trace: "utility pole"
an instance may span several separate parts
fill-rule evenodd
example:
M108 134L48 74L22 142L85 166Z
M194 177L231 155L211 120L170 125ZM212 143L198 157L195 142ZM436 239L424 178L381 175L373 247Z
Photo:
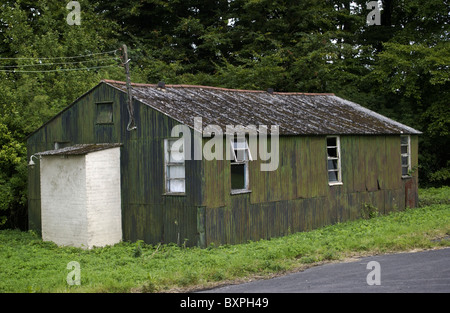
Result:
M130 78L129 63L130 59L128 59L127 48L128 47L124 44L122 47L123 53L123 64L125 69L126 79L126 85L128 98L127 105L129 116L129 122L127 126L127 130L130 131L136 129L134 117L134 115L133 98L131 92L131 83Z

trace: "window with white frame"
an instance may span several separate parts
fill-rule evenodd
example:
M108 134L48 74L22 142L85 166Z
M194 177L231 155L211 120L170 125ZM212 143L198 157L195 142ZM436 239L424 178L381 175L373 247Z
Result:
M341 175L341 171L340 148L340 138L337 136L331 136L326 138L327 144L327 162L328 180L330 185L334 184L338 184L342 182Z
M248 144L246 138L239 138L231 140L231 148L232 152L231 159L231 193L237 193L241 191L247 191L249 187L248 161L252 159Z
M165 139L164 145L165 153L165 193L185 193L185 166L184 147L183 138L178 139Z
M408 135L403 135L405 136L401 136L401 156L402 176L405 177L410 176L411 165L410 150L410 136Z

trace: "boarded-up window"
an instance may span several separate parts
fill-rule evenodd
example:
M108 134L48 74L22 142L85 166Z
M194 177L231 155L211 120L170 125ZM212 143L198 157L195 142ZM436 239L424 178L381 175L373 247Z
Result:
M326 138L327 142L327 162L328 178L329 184L341 183L341 171L340 148L340 141L338 136L335 136Z
M99 124L109 124L113 123L113 107L112 102L103 102L101 103L96 103L96 111L97 109L96 116L96 123Z
M231 161L231 189L232 193L241 191L248 190L249 183L248 174L248 161L251 160L251 156L248 144L246 138L239 138L231 141L231 154L232 152Z
M68 141L55 141L54 144L54 149L56 150L68 147L70 146L70 142Z
M401 158L402 172L402 176L410 176L411 164L410 159L410 136L408 135L404 135L406 136L401 136Z
M166 139L164 144L165 148L165 181L166 185L165 187L166 193L185 193L185 163L183 138L178 139Z

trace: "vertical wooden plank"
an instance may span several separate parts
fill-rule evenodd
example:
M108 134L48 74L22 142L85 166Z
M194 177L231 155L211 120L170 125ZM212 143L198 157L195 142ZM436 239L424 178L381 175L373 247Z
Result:
M292 212L292 207L288 205L290 201L281 201L278 203L276 203L276 220L277 220L275 232L276 236L283 236L288 234L288 233L293 231L293 227L294 219Z
M260 158L256 159L256 160L249 162L249 176L250 174L249 180L250 188L252 192L250 196L250 202L254 204L257 203L262 203L267 201L268 197L267 184L268 186L268 173L260 171L261 162L262 162Z
M205 180L203 196L203 205L209 207L216 207L225 205L225 195L230 192L226 183L225 176L225 168L230 161L224 160L205 160L201 161L204 169L204 178Z
M377 180L378 174L378 157L380 149L379 148L379 143L376 136L361 136L362 144L362 149L359 151L363 153L362 159L363 157L365 168L365 187L366 191L376 191L378 188L378 184Z
M418 157L419 143L418 136L416 135L411 135L410 137L411 143L410 141L410 146L411 152L410 150L411 160L412 176L416 177L416 184L418 184L419 173L418 168Z
M297 197L302 198L308 198L310 193L309 191L310 189L309 183L310 175L310 155L311 157L310 148L310 138L306 136L302 136L298 138L296 147L297 151L296 166L297 188Z
M325 137L322 136L310 137L310 168L308 184L310 187L309 197L325 196L328 189L327 159L326 145L326 141Z
M401 161L400 140L400 136L386 136L386 170L387 179L386 182L386 188L391 190L398 189L402 187L401 182Z
M361 210L359 198L359 193L355 192L353 193L348 193L347 196L347 216L348 220L354 220L360 218L360 208Z
M381 214L385 214L385 204L384 193L382 190L378 190L374 192L374 196L373 200L374 202L374 206L379 210L377 211Z
M280 194L278 198L280 200L289 200L297 198L296 185L297 178L296 173L296 144L297 138L294 136L284 136L280 142L280 146L283 141L283 149L280 148L279 153L279 157L281 169L279 179L279 186Z
M377 146L379 147L377 161L378 166L377 181L379 189L383 190L386 189L387 172L386 167L387 160L386 145L386 137L384 136L380 136L376 138L378 142Z
M353 146L354 136L349 136L340 136L341 160L341 171L343 186L346 193L354 191L353 181L354 182L353 176L354 174L353 155L354 157L353 150Z
M365 182L366 172L363 149L364 149L362 140L360 136L355 136L354 141L352 152L353 156L353 164L354 168L353 172L354 190L357 192L362 192L366 190Z

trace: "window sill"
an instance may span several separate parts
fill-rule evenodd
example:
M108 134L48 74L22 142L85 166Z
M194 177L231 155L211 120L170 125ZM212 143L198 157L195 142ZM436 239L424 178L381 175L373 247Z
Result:
M413 177L410 175L402 175L402 179L409 179Z
M329 182L328 185L331 186L336 186L343 185L343 183L341 182Z
M167 192L162 194L164 196L186 196L186 193L180 192Z
M245 189L241 189L239 190L233 190L229 193L232 195L241 194L250 193L253 191Z

